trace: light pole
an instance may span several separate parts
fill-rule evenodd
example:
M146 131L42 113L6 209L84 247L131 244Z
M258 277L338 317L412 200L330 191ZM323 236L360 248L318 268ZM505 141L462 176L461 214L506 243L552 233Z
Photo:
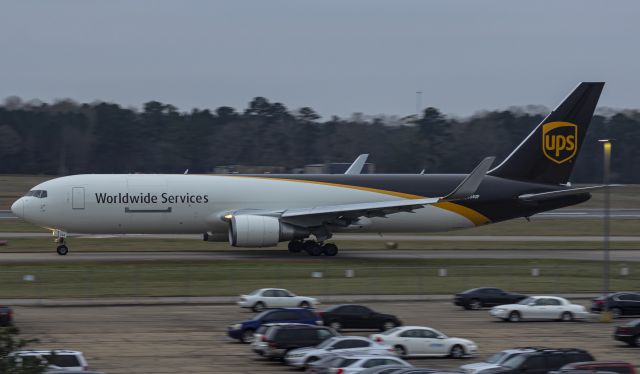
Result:
M610 167L612 143L611 144L612 139L600 139L599 141L603 146L603 181L605 186L604 203L604 209L603 252L603 288L604 306L603 321L611 322L611 316L609 310L608 300L607 296L610 288L610 253L609 249L610 229Z
M420 117L420 113L422 105L422 91L416 91L416 119L419 119Z

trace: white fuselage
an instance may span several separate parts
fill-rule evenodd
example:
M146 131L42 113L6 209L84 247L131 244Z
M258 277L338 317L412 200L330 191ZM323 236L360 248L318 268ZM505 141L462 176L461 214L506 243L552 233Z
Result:
M202 175L170 175L127 174L97 175L79 175L57 178L43 183L31 189L46 191L46 197L26 196L19 199L12 207L13 212L27 221L45 227L72 233L103 234L206 233L226 233L229 225L222 217L231 212L254 209L279 210L343 204L388 201L406 198L382 191L354 188L332 184L282 179L271 179L252 176ZM475 227L473 220L453 209L436 204L427 206L412 213L397 213L384 218L369 218L361 220L357 226L347 227L344 231L381 232L430 232Z

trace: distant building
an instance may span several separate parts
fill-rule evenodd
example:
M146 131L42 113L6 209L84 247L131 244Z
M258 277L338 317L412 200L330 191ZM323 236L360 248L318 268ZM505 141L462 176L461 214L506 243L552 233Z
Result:
M343 174L352 163L339 163L334 163L313 164L306 165L302 168L287 169L285 166L270 166L248 165L224 165L216 166L213 171L213 174L299 174ZM375 173L375 164L371 163L365 163L361 174L371 174Z
M275 174L286 173L287 169L283 166L268 166L246 165L224 165L220 166L216 166L214 169L214 174L262 174L271 173Z
M305 165L302 173L309 174L343 174L347 170L351 163L326 163L322 164L315 164ZM362 174L371 174L375 173L375 164L371 163L365 163L364 168L363 166Z

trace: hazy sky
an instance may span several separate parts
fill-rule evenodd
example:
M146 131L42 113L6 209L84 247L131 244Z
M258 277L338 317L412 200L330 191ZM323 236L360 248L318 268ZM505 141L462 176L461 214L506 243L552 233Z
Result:
M513 105L542 104L553 108L580 80L603 80L607 82L600 105L622 108L640 108L638 90L640 86L640 1L596 1L584 0L516 1L338 0L170 1L152 0L0 1L0 98L12 95L49 101L66 97L81 101L105 100L139 107L146 101L157 100L177 105L180 109L213 108L226 104L243 110L250 99L261 95L292 108L310 105L326 117L332 114L344 116L356 112L406 115L415 112L416 91L423 91L423 104L438 107L447 113L465 115L484 109L501 109Z

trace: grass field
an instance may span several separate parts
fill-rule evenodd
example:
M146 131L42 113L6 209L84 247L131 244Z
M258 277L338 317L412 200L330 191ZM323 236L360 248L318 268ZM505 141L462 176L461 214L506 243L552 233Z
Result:
M514 291L543 293L578 292L595 292L601 288L601 265L597 262L549 260L526 261L520 260L354 260L316 261L307 259L289 260L219 261L212 263L111 263L55 266L47 265L4 265L0 275L0 298L127 297L162 296L221 296L236 295L262 287L285 287L302 294L320 295L327 294L449 294L473 287L488 285L507 288ZM630 276L618 276L621 263L612 263L612 289L636 289L640 281L640 264L629 264ZM540 276L531 277L531 268L540 268ZM348 268L356 273L351 279L344 276ZM438 270L447 268L448 276L438 276ZM322 278L312 278L313 272L322 272ZM34 276L34 281L25 281L24 275Z

